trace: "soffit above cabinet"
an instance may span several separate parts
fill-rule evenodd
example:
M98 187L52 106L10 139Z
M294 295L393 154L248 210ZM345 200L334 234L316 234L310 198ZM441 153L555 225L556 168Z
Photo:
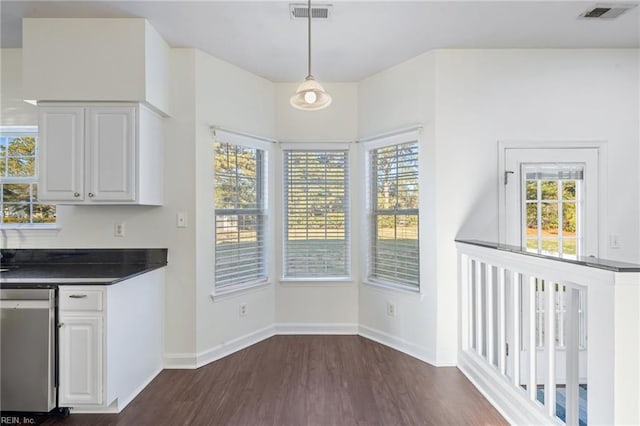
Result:
M84 19L24 18L23 23L23 76L24 98L42 101L128 101L145 103L162 113L168 114L168 80L169 46L145 19Z

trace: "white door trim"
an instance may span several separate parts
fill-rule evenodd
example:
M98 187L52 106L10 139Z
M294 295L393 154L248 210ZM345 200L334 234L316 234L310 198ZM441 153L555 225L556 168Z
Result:
M598 150L598 251L601 258L607 251L608 219L607 210L608 201L607 180L607 166L608 162L607 141L603 140L586 140L580 141L572 140L499 140L498 145L498 221L499 243L506 244L506 201L504 184L505 164L505 149L565 149L594 148Z

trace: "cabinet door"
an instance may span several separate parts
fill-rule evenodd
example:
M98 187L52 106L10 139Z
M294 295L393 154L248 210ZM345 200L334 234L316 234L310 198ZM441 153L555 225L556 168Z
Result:
M87 196L89 201L134 201L136 193L136 119L136 107L104 106L105 107L87 107L87 168L88 172L87 185Z
M84 122L84 108L78 107L41 107L39 111L39 175L38 196L41 201L81 201L84 197Z
M59 402L60 406L73 406L79 404L85 404L98 405L103 403L103 320L100 314L78 316L61 313L60 320L62 324L59 329L59 344L60 364Z

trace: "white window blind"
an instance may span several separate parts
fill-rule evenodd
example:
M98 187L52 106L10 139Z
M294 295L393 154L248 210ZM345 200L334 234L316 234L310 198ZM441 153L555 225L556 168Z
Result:
M217 141L214 146L215 212L215 288L222 291L266 281L267 277L265 239L265 155L264 150Z
M369 273L369 280L415 289L419 289L419 250L418 227L419 218L418 201L418 181L419 177L418 160L418 142L411 142L381 147L369 151L371 188L370 198L371 202L371 227Z
M284 157L284 259L283 278L308 278L312 279L348 277L350 273L349 191L348 150L284 150Z

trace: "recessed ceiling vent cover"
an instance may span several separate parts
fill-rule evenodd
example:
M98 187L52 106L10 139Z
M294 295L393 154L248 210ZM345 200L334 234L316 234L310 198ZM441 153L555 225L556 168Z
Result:
M332 4L317 4L311 6L311 18L319 20L327 20L331 18ZM308 8L307 4L290 4L290 13L291 19L297 20L302 19L306 20L308 17Z
M608 4L598 4L594 7L586 11L579 16L582 19L597 19L610 20L614 19L618 17L627 11L637 6L636 4Z

